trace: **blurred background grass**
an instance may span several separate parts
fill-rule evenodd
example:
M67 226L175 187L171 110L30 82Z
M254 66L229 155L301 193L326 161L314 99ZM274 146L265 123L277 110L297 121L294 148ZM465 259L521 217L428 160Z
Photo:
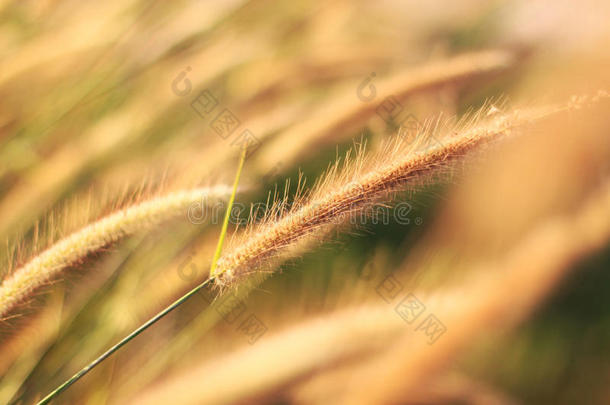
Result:
M518 54L517 62L506 69L411 92L399 98L403 106L421 122L442 112L450 117L480 106L490 97L504 96L531 101L595 90L608 83L608 6L593 2L462 1L458 2L366 1L133 1L81 2L69 0L0 1L0 233L23 253L1 252L8 264L34 251L102 213L142 188L172 188L232 181L239 149L231 141L248 128L262 144L246 165L242 183L250 190L238 197L241 203L265 201L269 192L289 178L294 186L301 171L311 184L335 159L361 141L373 150L392 133L377 114L360 119L367 102L358 99L357 87L374 71L374 84L405 71L469 51L502 48ZM86 262L87 273L77 269L29 307L27 321L15 321L2 328L0 403L30 403L60 383L84 364L204 277L219 230L218 225L188 223L186 216L162 225L163 229L129 239ZM610 313L607 304L609 251L589 260L527 323L499 341L491 339L466 357L460 367L524 403L604 403L608 400ZM413 207L405 223L373 224L333 236L331 243L318 247L285 265L281 274L268 280L247 297L247 311L258 316L271 333L306 316L328 312L346 305L377 299L375 284L404 261L414 243L429 231L452 183L448 182L398 197ZM178 371L247 343L247 337L218 317L202 300L195 298L62 395L58 403L103 404L130 396ZM229 139L223 139L210 127L213 117L225 107L242 123ZM219 103L215 111L202 117L190 105L202 91L209 91ZM181 277L178 270L190 254L200 271L193 277ZM32 241L38 227L48 229L38 246ZM378 89L375 105L395 89ZM325 129L330 121L351 124ZM175 93L186 86L191 88L186 96ZM374 278L361 277L374 268Z

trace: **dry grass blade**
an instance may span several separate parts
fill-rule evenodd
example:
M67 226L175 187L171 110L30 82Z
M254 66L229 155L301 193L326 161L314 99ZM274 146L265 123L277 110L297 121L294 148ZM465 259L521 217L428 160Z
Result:
M404 326L403 321L384 305L380 305L347 310L305 322L267 339L259 345L248 347L171 379L166 383L128 402L144 405L160 404L173 401L183 404L218 403L234 403L266 392L322 367L382 346L388 337L396 336ZM241 381L236 388L235 380ZM308 351L313 346L316 350Z
M350 130L355 129L376 114L379 103L365 102L354 94L355 86L348 89L337 99L326 105L321 106L317 112L265 146L256 158L256 164L263 173L269 171L276 162L277 156L281 156L284 164L302 158L308 146L324 143L338 142L340 136L344 137L351 134ZM420 66L395 73L375 84L381 100L381 95L391 95L399 100L404 100L407 96L424 91L430 91L483 76L500 72L514 66L517 58L512 52L501 50L491 50L463 54L444 60L427 63Z
M465 374L457 372L451 372L421 386L419 392L410 395L408 399L404 398L402 405L443 404L496 405L517 405L521 403L517 401L501 390L472 378ZM305 404L310 405L317 404L340 403L343 390L349 383L354 374L360 372L374 363L376 356L372 355L341 364L328 370L324 370L302 381L297 381L288 388L285 397L289 398L289 403L297 405Z
M100 249L113 243L126 236L149 228L169 218L186 212L190 205L202 201L213 202L222 198L227 198L231 193L231 188L226 186L217 186L213 187L174 192L167 195L158 197L126 208L109 215L93 223L59 241L16 270L4 280L0 288L0 319L6 319L14 308L24 301L28 299L35 290L46 284L69 266L74 264Z

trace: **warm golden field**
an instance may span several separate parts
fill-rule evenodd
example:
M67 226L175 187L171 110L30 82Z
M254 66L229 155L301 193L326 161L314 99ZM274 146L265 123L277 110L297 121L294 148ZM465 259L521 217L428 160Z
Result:
M0 253L0 404L48 403L59 404L419 404L610 404L610 7L602 1L334 1L202 0L149 1L0 0L0 235L7 241ZM82 369L126 336L131 336L91 367ZM129 334L172 304L139 335Z

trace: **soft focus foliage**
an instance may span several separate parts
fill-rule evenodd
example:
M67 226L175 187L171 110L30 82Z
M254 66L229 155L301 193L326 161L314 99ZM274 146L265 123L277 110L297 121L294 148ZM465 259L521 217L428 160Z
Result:
M610 5L600 1L349 1L191 0L155 1L0 0L0 235L7 241L0 253L0 403L33 404L135 328L207 278L243 142L249 146L215 286L193 297L60 395L54 404L262 403L277 404L569 404L610 403L610 145Z

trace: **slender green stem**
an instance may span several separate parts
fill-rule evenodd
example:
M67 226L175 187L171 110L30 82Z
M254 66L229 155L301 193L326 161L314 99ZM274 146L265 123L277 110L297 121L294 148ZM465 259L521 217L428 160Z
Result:
M215 275L216 266L217 262L220 257L225 238L232 209L234 202L241 173L246 158L247 150L247 146L242 149L242 153L233 186L233 190L229 200L227 209L225 215L219 240L213 258L210 270L210 277L214 277Z
M209 278L175 301L146 322L74 375L36 404L41 405L50 403L54 398L73 384L85 375L95 367L122 347L180 305L209 284L215 279L214 271L222 250L227 230L232 208L235 198L240 177L246 157L247 147L243 147L242 153L234 182L233 189L225 215L223 224L217 247L212 262Z
M214 280L214 277L210 277L205 281L197 286L165 308L127 336L74 375L36 404L41 405L47 404L57 396L85 375L95 367L122 347L173 310L186 301L195 294L204 288Z

